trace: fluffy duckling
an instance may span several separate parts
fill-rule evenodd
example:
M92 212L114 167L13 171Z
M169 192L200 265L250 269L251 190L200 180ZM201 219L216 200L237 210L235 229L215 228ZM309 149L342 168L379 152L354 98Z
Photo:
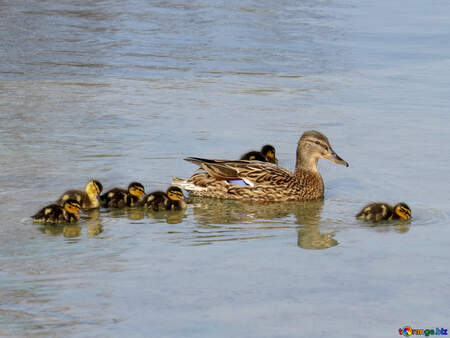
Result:
M262 151L251 151L241 156L240 160L256 160L260 161L273 163L277 164L278 160L275 155L276 152L274 147L271 145L264 145L261 150Z
M380 203L372 203L365 206L356 216L358 219L372 221L377 222L381 220L409 220L411 217L411 209L407 204L402 202L397 204L393 207L386 203L378 202Z
M90 209L99 208L100 204L99 198L99 194L102 192L103 188L102 184L98 181L92 180L88 182L85 188L85 191L79 190L69 190L62 194L56 203L60 205L64 205L64 202L70 199L74 199L80 204L82 209Z
M72 199L69 199L64 202L62 206L56 204L52 204L42 208L39 212L32 216L32 217L35 222L50 223L54 224L67 223L73 223L78 222L79 218L78 214L81 207L80 203L76 200Z
M136 206L142 199L145 193L144 187L141 183L137 182L133 182L128 185L128 190L118 188L114 188L101 195L100 198L101 204L106 207L120 208L127 206Z
M168 210L180 210L186 208L186 204L182 190L180 188L173 186L168 188L166 193L162 191L156 191L149 194L143 199L142 205L147 208L155 211Z

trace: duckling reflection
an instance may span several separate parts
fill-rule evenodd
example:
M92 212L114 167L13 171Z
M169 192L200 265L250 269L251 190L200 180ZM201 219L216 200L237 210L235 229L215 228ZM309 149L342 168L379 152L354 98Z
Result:
M117 218L127 218L134 221L141 220L146 217L151 218L158 220L164 220L170 224L174 224L181 223L183 220L185 212L185 209L177 210L170 210L154 211L154 210L142 207L130 207L132 208L120 209L115 208L107 210L108 217Z
M393 231L401 234L409 231L411 222L410 220L405 221L399 220L401 221L393 221L396 223L385 222L381 222L375 223L371 222L364 225L367 228L379 233L391 232Z
M140 220L144 218L145 216L145 211L143 208L139 207L135 207L131 208L127 208L126 212L128 219L133 220Z
M182 222L185 215L185 209L174 210L160 211L155 211L151 209L145 209L145 210L147 217L157 220L164 220L169 224L177 224Z
M82 229L80 226L76 225L67 225L63 227L63 236L67 238L73 238L78 237L81 235L81 231Z
M314 201L309 201L301 203L298 203L295 212L296 218L299 225L297 229L298 233L297 244L300 248L311 250L320 250L336 246L340 243L333 238L335 234L332 232L321 232L319 228L321 217L320 215L323 207L324 201L322 200L316 200Z
M100 210L98 209L93 209L88 211L85 213L89 216L88 221L86 225L87 229L87 233L89 237L94 237L102 233L103 231L102 218L100 218Z
M102 233L103 231L103 227L101 223L99 222L97 223L95 223L87 225L87 233L89 237L94 237Z
M67 238L71 238L78 237L81 235L82 229L79 225L63 225L65 226L50 224L44 224L40 227L40 231L45 234L54 236L58 236L62 235Z

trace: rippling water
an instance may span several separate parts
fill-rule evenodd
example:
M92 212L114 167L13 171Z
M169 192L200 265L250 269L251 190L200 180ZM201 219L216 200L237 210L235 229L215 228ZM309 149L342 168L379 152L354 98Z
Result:
M447 1L407 1L366 3L354 1L158 1L5 1L0 2L0 219L0 335L6 336L263 337L392 337L406 324L416 328L448 327L448 242L449 116L450 40ZM328 136L336 152L351 164L348 169L323 160L318 164L326 185L324 202L259 204L192 198L186 212L153 214L134 209L114 211L102 210L83 215L79 225L56 227L33 224L28 217L69 188L82 188L91 177L100 180L106 188L125 185L134 180L142 182L148 191L167 188L172 176L187 177L196 167L182 160L186 155L235 159L243 153L269 143L276 146L281 166L293 169L297 139L307 129L318 129ZM406 201L413 209L412 221L375 226L355 220L354 215L366 203L379 200L390 202Z

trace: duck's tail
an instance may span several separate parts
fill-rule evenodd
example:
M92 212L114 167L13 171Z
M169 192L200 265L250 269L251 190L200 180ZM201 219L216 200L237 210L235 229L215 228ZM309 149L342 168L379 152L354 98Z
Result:
M188 182L188 179L185 179L174 177L172 179L172 185L176 186L185 190L189 192L201 191L206 190L206 188L197 186L194 184L190 182Z

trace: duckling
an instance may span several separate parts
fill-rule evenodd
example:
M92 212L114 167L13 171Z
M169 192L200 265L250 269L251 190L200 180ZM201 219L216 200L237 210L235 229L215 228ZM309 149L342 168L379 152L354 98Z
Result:
M88 182L85 188L85 191L79 190L69 190L62 194L56 203L62 206L66 200L71 199L75 199L80 204L82 209L90 209L99 208L100 204L99 198L99 194L102 192L103 188L102 184L98 181L92 180Z
M378 202L380 203L372 203L365 206L356 216L358 219L372 221L377 222L381 220L409 220L411 217L411 209L406 203L402 202L397 204L393 207L386 203Z
M251 151L241 156L240 160L256 160L260 161L273 163L278 164L278 160L275 156L276 150L275 152L275 148L271 145L264 145L261 150L262 151Z
M128 191L120 188L114 188L105 193L100 196L100 200L102 205L108 207L119 208L127 206L134 206L138 204L142 199L145 193L144 187L141 183L137 182L131 182L128 187Z
M78 214L81 207L80 203L76 200L72 199L69 199L64 202L62 206L56 204L52 204L42 208L39 212L32 216L32 217L35 222L50 223L54 224L67 223L73 223L78 222L79 218Z
M186 208L186 204L182 190L179 188L174 186L168 187L167 193L160 191L156 191L147 195L143 200L142 205L146 208L154 210L152 211L171 210L180 210Z

